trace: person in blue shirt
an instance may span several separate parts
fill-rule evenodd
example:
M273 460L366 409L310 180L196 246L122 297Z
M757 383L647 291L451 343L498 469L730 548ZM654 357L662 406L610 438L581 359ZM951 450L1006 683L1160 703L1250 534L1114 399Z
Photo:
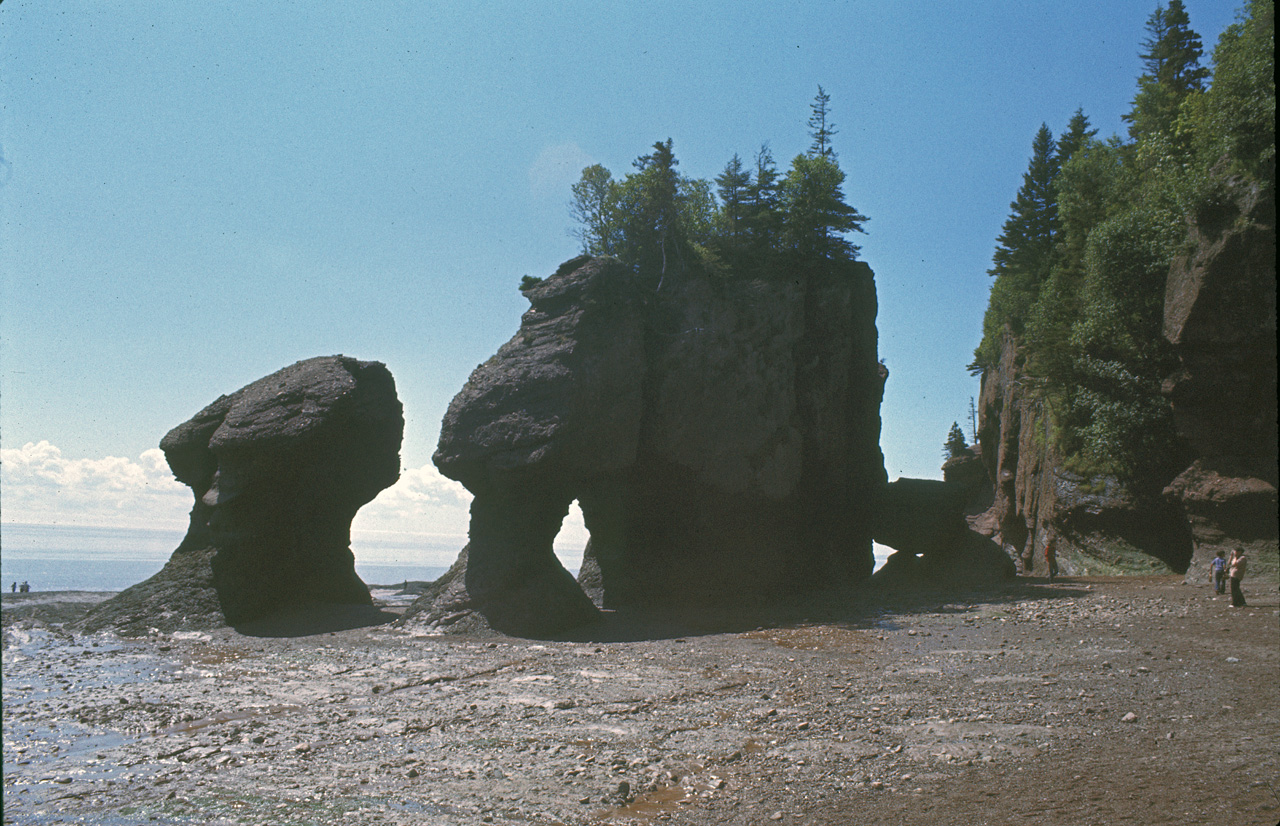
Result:
M1220 595L1225 594L1226 578L1226 569L1227 563L1224 550L1218 550L1216 555L1211 562L1211 572L1212 580L1216 594Z

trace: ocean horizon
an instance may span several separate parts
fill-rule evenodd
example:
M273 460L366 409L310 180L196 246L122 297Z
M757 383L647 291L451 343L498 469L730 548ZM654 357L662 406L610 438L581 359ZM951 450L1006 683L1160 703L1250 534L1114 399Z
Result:
M145 580L161 570L185 534L185 529L3 523L0 527L0 588L9 589L26 581L33 591L119 591ZM430 581L438 578L452 565L467 539L463 536L377 531L353 532L352 545L357 575L368 585L392 585L410 581ZM575 576L581 564L583 548L555 547L560 562ZM874 545L875 567L881 566L893 549Z
M33 591L119 591L145 580L161 570L185 535L185 529L165 528L127 528L94 526L0 523L0 587L11 590L15 584L28 583ZM466 536L456 536L369 531L353 534L352 543L356 572L368 585L391 585L406 581L432 581L449 569L466 541ZM557 551L563 562L575 570L581 559L581 551Z

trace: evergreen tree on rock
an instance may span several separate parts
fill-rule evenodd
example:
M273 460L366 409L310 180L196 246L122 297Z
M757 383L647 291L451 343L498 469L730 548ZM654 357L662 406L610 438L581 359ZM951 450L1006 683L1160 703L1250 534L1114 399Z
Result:
M1004 289L1018 293L1018 300L1008 314L1016 327L1023 320L1040 284L1048 277L1059 227L1054 183L1059 170L1055 141L1047 125L1042 124L1033 141L1033 152L1019 192L1010 206L1012 211L997 240L998 246L993 256L993 267L987 272L998 279L1008 279Z
M1140 143L1155 143L1160 152L1165 144L1174 147L1176 136L1175 128L1180 107L1192 92L1203 90L1209 71L1199 63L1203 51L1200 37L1190 26L1189 18L1181 0L1170 0L1168 7L1158 6L1146 23L1148 37L1143 42L1142 62L1145 71L1138 79L1139 90L1132 103L1132 110L1121 117L1128 123L1130 136Z
M748 195L751 183L751 173L743 164L739 155L735 153L721 174L715 180L722 210L721 212L722 234L731 247L735 247L739 244L743 229L743 220L748 204Z

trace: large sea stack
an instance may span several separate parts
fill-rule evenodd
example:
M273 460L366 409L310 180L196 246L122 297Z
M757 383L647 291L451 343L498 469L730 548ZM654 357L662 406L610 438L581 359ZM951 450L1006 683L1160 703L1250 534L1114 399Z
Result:
M872 272L864 263L848 262L756 279L723 279L699 274L648 280L615 259L580 257L524 291L531 305L515 337L475 371L446 411L435 462L443 474L459 481L473 493L469 546L452 572L414 605L405 619L442 624L477 615L497 630L527 634L549 633L591 620L598 610L553 554L552 543L573 500L578 500L591 538L582 572L606 607L668 605L713 607L796 597L865 580L873 569L871 512L886 481L879 443L879 408L887 372L877 359L876 298Z
M290 609L322 605L372 605L368 589L355 573L349 526L357 510L398 479L403 417L392 376L383 364L335 355L300 361L215 401L168 433L160 445L177 479L191 487L195 497L188 533L161 572L98 606L83 622L85 629L168 630L242 624Z

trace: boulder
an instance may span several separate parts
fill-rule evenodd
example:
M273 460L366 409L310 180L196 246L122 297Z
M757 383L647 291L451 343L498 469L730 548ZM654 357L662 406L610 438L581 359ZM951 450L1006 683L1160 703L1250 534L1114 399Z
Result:
M1016 565L999 545L971 528L967 515L977 490L980 502L984 477L973 473L974 462L981 469L980 460L973 456L952 458L944 467L944 474L951 477L942 481L921 479L899 478L883 489L873 524L873 540L896 550L872 579L879 587L970 585L996 583L1016 575Z
M444 475L462 482L474 495L464 581L468 608L504 632L541 634L590 622L598 609L556 560L551 545L572 501L578 501L591 537L591 555L582 572L605 608L649 605L722 606L746 598L787 598L863 580L872 572L870 516L885 477L879 446L879 406L887 373L876 357L874 279L866 264L852 263L758 279L722 279L689 273L652 283L615 259L584 257L567 262L553 275L524 289L531 304L516 335L472 375L445 414L435 462ZM441 616L439 595L411 606L406 622Z
M160 445L176 478L191 487L195 497L188 533L162 572L99 605L85 620L86 629L155 627L165 629L239 625L291 609L334 604L372 606L369 590L356 574L350 546L350 523L359 508L398 479L403 416L391 374L383 364L334 355L299 362L218 399L164 436Z

